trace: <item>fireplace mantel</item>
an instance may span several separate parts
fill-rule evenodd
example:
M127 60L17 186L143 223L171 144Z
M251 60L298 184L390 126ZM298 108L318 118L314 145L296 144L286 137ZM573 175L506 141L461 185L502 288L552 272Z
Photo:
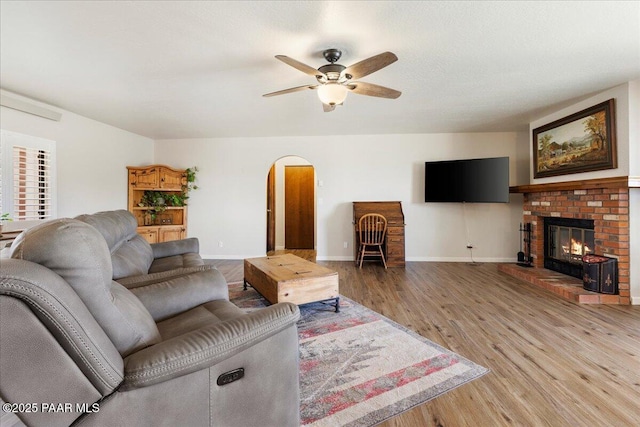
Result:
M533 193L557 191L576 190L603 188L625 188L640 187L640 180L638 177L621 176L615 177L574 181L559 182L540 184L536 184L513 186L509 188L509 193Z

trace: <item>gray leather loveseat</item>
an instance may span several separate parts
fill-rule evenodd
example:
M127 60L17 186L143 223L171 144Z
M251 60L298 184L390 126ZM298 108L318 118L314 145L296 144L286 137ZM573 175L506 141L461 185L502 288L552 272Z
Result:
M205 265L197 254L197 240L152 248L132 234L125 211L54 220L23 232L12 245L11 259L1 259L0 288L0 397L16 409L18 418L27 425L188 426L299 426L298 339L296 325L299 315L298 307L289 303L278 304L247 314L229 302L226 281L216 269ZM195 251L180 251L180 247L189 247ZM143 263L136 256L146 256Z

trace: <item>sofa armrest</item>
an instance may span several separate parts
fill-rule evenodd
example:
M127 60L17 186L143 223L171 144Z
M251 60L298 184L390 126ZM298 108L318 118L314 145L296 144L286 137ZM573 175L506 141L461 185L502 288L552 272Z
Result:
M300 315L298 307L290 303L280 303L247 314L243 316L192 331L136 352L125 359L125 379L120 391L136 389L167 381L199 370L206 369L290 327L295 327Z
M199 240L196 238L189 238L185 239L151 244L154 259L162 258L190 253L199 253Z
M183 268L157 273L128 277L117 281L137 296L156 322L160 321L210 301L221 299L228 300L229 296L227 283L223 275L213 266L207 265L197 267Z

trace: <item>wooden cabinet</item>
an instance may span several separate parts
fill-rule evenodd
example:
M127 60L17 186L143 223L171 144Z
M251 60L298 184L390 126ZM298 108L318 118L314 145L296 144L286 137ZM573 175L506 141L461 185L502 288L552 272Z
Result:
M147 240L150 244L153 243L157 243L158 241L158 227L152 227L149 226L145 227L138 227L137 230L138 234L139 234Z
M165 242L163 241L180 240L186 238L186 228L182 226L159 226L159 241Z
M174 240L180 240L186 238L186 228L182 226L170 226L167 225L163 226L145 226L137 228L137 232L150 243L164 242Z
M175 190L177 189L182 190L183 184L186 184L186 176L184 170L176 170L166 167L160 166L158 172L159 188L169 190Z
M358 222L361 216L368 213L375 213L382 214L387 220L387 232L383 249L388 267L405 267L405 225L401 202L397 201L376 201L374 202L353 202L354 246L354 259L357 259L357 253L359 246L359 241Z
M170 168L166 166L156 165L157 166L139 167L127 167L129 172L129 184L130 188L147 190L166 191L181 191L186 179L185 171Z
M149 206L140 206L143 202L145 191L151 191L164 193L168 196L172 194L181 194L186 183L186 170L174 169L164 165L151 165L143 167L128 166L128 210L133 213L138 223L137 231L150 243L156 243L186 238L187 230L187 206L172 206L168 203L162 212L156 214L155 218L151 218Z
M128 167L129 173L129 188L138 189L155 189L159 188L159 167L137 168Z

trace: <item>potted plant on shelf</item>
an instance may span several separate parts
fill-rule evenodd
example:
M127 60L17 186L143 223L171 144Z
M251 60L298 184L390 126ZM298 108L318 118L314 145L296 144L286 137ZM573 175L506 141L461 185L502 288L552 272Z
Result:
M2 229L5 222L13 221L12 220L12 218L10 218L10 214L8 213L3 213L5 214L0 215L0 237L2 237Z
M198 167L193 167L185 169L185 183L182 187L180 193L176 192L165 192L149 190L144 191L142 198L138 204L141 207L149 207L145 210L144 225L153 225L156 221L157 217L165 211L169 206L174 207L181 207L186 206L190 191L198 189L198 187L195 183L196 175L198 171Z
M182 186L182 195L181 193L182 205L180 206L184 206L189 196L190 191L195 190L199 188L195 183L196 177L198 169L195 165L194 167L185 169L186 179L186 184Z
M182 194L169 194L166 196L166 200L169 205L175 207L181 207L185 205L185 200Z
M138 205L141 207L146 207L150 208L145 211L144 225L152 225L156 220L158 215L165 211L166 207L165 194L158 191L154 191L148 190L144 192L141 200Z
M171 206L180 207L187 205L187 200L191 191L199 188L195 183L198 168L194 166L194 167L185 169L185 173L186 183L182 187L180 194L172 193L167 195L167 200Z

